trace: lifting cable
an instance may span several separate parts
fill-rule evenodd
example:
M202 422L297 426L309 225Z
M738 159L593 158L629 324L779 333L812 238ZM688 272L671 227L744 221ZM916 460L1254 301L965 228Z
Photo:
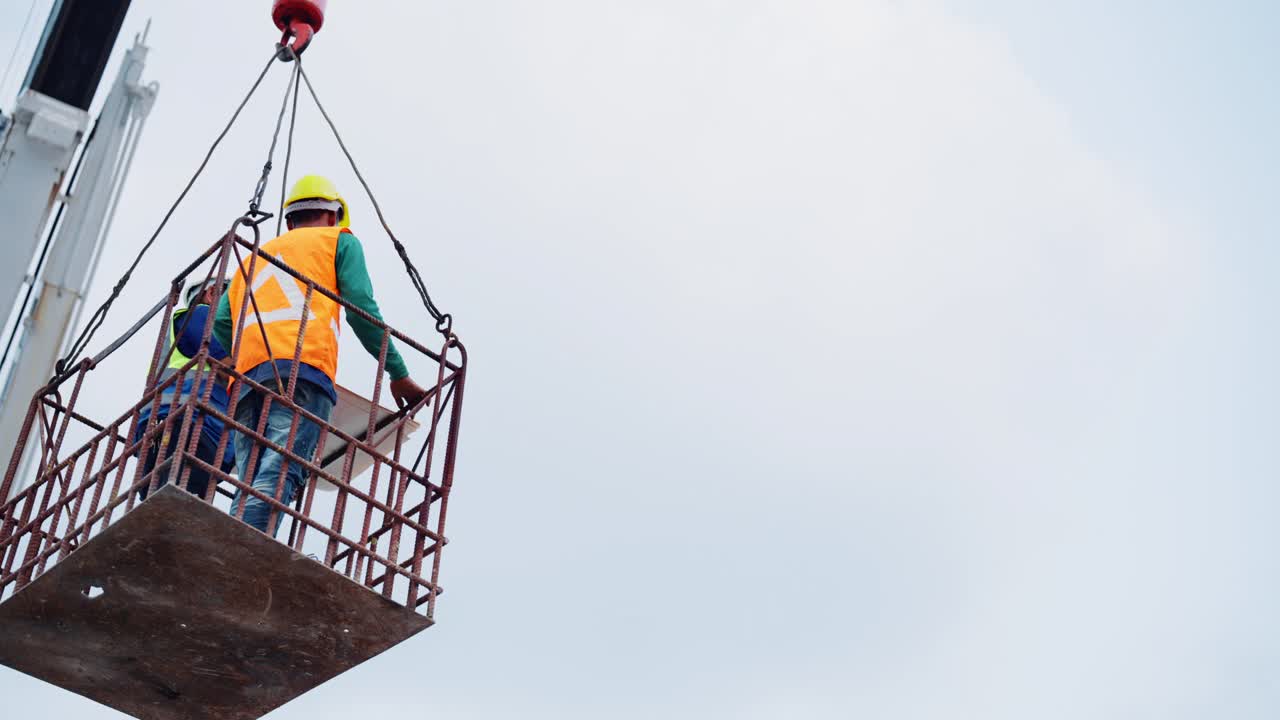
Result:
M284 116L289 106L289 94L294 93L294 117L296 121L297 83L297 69L291 72L290 79L285 91L283 103L277 119L272 140L262 172L249 203L249 209L245 217L267 219L270 215L259 210L273 165L274 154L283 122ZM179 337L185 334L188 324L191 320L191 314L186 314L183 322L177 333ZM291 121L288 138L288 146L291 154L294 129L297 122ZM206 285L213 279L215 267L211 265L202 283ZM277 382L283 388L278 369L274 367L274 357L271 357ZM254 303L255 316L257 313L257 305L251 288L249 294ZM288 157L286 157L286 174L288 166ZM260 328L261 332L265 333L265 328ZM267 351L270 355L270 346ZM245 272L241 267L241 273Z
M453 339L452 325L453 319L451 314L441 312L431 298L422 277L409 258L403 244L398 240L386 221L379 203L352 156L336 126L319 99L299 56L298 61L298 71L318 109L333 133L335 138L364 189L372 204L383 228L392 242L409 276L425 307L436 322L436 329L447 339Z
M297 117L298 101L301 83L296 82L296 76L293 88L293 101L286 150L285 160L282 173L279 209L277 219L276 236L282 235L282 225L284 217L284 207L287 197L289 171L293 149L293 143Z
M246 95L236 108L229 121L210 147L198 168L164 216L158 227L139 252L132 263L114 287L108 298L95 312L65 355L55 366L57 375L62 375L72 366L87 347L93 336L103 323L106 315L145 256L207 166L217 148L230 131L241 113L259 87L276 60L275 52L264 67Z
M275 127L263 170L250 200L248 212L241 219L257 220L249 224L254 228L255 240L254 246L255 252L260 244L259 231L257 225L271 216L267 213L263 213L259 209L268 184L273 165L273 160L285 114L289 107L289 97L291 93L295 95L295 118L298 72L296 66L291 72ZM277 387L283 391L285 386L270 345L262 318L250 280L242 262L237 268L244 279L249 299L253 307L253 316L259 331L262 335ZM184 335L193 314L187 313L177 336ZM206 284L213 279L214 272L216 265L211 265L204 280ZM288 143L291 149L295 123L291 122ZM277 57L288 57L277 54ZM231 231L235 233L235 225ZM236 226L241 223L238 219ZM239 254L236 249L237 259Z
M295 92L295 84L297 80L299 66L295 66L291 73L277 120L266 160L253 196L249 202L249 216L256 216L260 214L259 208L268 185L269 178L273 167L273 160L284 118L289 108L289 95ZM289 142L291 148L292 142L293 124L291 122Z
M267 187L284 118L289 108L289 95L293 96L292 108L281 191L281 215L283 211L288 171L292 154L299 92L303 82L330 129L374 208L380 223L390 239L426 309L435 322L436 330L446 338L446 346L455 339L452 329L453 319L451 314L441 312L432 299L421 275L408 256L406 248L397 238L387 222L378 200L360 170L338 129L319 98L301 62L301 57L286 48L278 47L207 152L199 167L164 216L156 230L144 245L105 301L95 312L62 359L56 364L56 374L61 377L73 366L102 325L108 312L141 262L206 168L216 150L232 128L277 59L292 59L295 63L276 124L267 158L250 202L247 217L258 217L260 221L269 218L271 214L261 212L260 206ZM278 217L277 234L281 230Z

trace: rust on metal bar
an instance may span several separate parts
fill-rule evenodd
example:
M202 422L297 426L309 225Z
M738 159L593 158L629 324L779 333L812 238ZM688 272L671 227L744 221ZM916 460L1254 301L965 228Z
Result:
M253 244L234 234L238 224L170 283L166 298L103 352L64 371L30 399L21 438L0 484L1 498L18 485L22 451L39 451L34 482L0 504L0 662L145 719L253 718L432 624L438 596L446 511L453 480L467 353L453 335L435 352L351 305L329 289L262 252L256 226ZM251 277L257 263L273 263L305 285L304 314L320 294L373 324L382 335L366 432L359 437L296 403L300 349L295 347L287 379L277 367L274 387L251 379L234 367L256 298L244 296L228 364L211 362L212 323L205 323L196 355L168 373L164 347L186 277L194 272L222 276L238 260L236 271ZM161 323L138 399L109 420L79 406L98 384L119 381L98 368L159 316ZM431 362L435 382L420 401L392 413L378 408L392 337ZM236 519L251 496L270 508L270 529L288 521L287 540L278 541ZM273 402L287 408L293 417L283 446L267 439L264 425ZM255 459L268 449L285 459L276 482L253 488ZM221 470L237 432L249 449L245 478ZM205 425L218 419L225 427L212 464L199 454ZM241 390L256 394L264 407L254 427L237 421ZM422 446L410 468L404 450L421 411L431 413ZM316 423L320 436L311 458L293 451L301 424ZM282 503L287 464L303 469L308 484L288 503ZM332 512L315 498L321 480L336 487ZM185 492L196 470L210 477L202 497ZM229 384L229 407L213 407L213 383ZM331 628L349 628L353 637L338 637ZM270 589L269 603L254 592ZM241 244L254 255L243 259ZM305 559L309 549L322 559Z

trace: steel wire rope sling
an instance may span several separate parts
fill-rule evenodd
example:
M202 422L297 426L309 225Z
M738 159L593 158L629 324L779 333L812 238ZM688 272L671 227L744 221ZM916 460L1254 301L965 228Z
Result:
M58 380L73 366L103 322L107 313L137 267L204 170L219 145L226 136L276 60L295 63L277 119L266 161L250 201L248 212L233 224L231 234L242 224L251 225L256 236L252 251L257 254L260 245L259 224L272 216L259 210L273 166L273 159L291 94L293 99L281 192L281 217L296 125L298 97L302 83L306 83L308 91L373 206L383 228L391 241L424 305L445 341L440 353L441 373L450 347L457 347L465 359L465 348L453 332L451 314L441 312L432 299L421 275L387 222L381 206L316 91L303 66L300 54L282 43L276 46L273 55L233 114L227 125L215 140L198 169L164 217L161 223L104 303L93 316L66 356L57 364ZM284 391L284 384L275 363L253 292L247 297L253 305L256 323L266 345L278 388ZM415 470L434 439L434 430L425 441L414 464ZM443 412L437 395L432 412L434 426ZM241 261L240 274L245 275L246 271ZM183 331L190 320L189 315L184 321ZM212 266L205 279L212 278ZM456 388L450 387L450 397Z
M290 128L288 149L282 184L280 215L284 215L285 188L292 149L293 123L296 119L297 96L302 84L306 85L309 94L325 121L374 208L380 223L404 265L407 273L424 306L435 322L436 329L445 339L439 355L440 369L435 392L429 395L434 397L431 413L433 429L424 440L413 466L415 473L436 439L435 426L443 415L443 407L453 398L457 385L452 383L446 397L441 403L440 388L449 349L455 346L462 354L462 367L466 364L466 349L453 331L453 314L442 312L434 302L420 273L409 257L406 248L398 239L387 221L375 194L360 169L337 127L318 95L305 69L300 55L295 55L297 70L302 82L295 88L293 117ZM450 436L456 433L456 426L450 425Z
M228 134L278 58L279 50L275 49L245 96L237 106L228 122L209 148L197 169L163 217L157 228L140 250L128 268L113 288L109 296L94 313L71 345L66 354L56 365L55 383L68 373L86 349L110 310L146 254L152 247L176 211L207 167L214 153ZM273 139L272 150L276 146ZM260 191L254 195L260 197Z
M57 378L68 373L103 323L107 314L141 262L207 166L217 148L225 138L277 59L287 62L293 60L295 69L285 93L285 99L278 116L267 159L244 218L261 222L271 217L271 213L264 213L259 209L272 169L272 161L289 102L289 95L293 94L293 117L290 124L287 148L285 174L292 154L293 138L296 123L297 99L300 84L295 82L300 77L370 200L382 226L403 263L407 273L424 306L435 322L436 329L446 340L444 352L452 345L460 344L452 330L453 318L451 314L440 311L432 299L421 275L386 220L380 204L319 97L302 64L301 57L286 46L277 45L270 59L207 152L199 167L164 216L160 224L115 286L106 301L97 309L66 354L56 365Z
M227 235L235 235L241 224L254 229L255 239L253 246L255 254L261 244L259 225L272 216L259 210L273 166L274 155L289 102L290 93L294 95L294 114L296 119L297 88L298 73L296 67L291 73L262 172L249 203L249 210L234 222ZM245 280L248 297L253 307L256 324L263 338L277 384L283 391L284 386L262 322L255 295L238 250L232 243L232 249L241 263L236 267ZM277 58L286 62L295 57L289 48L277 46ZM184 336L193 315L187 312L175 337ZM202 286L207 286L214 277L216 264L212 264L203 279ZM288 146L291 153L295 123L291 122L288 140ZM286 157L286 173L288 166L288 157Z
M71 374L78 359L103 323L107 314L139 265L210 162L215 151L228 134L276 61L288 61L297 57L291 49L277 44L267 62L221 132L214 140L198 168L164 216L160 224L114 287L109 297L96 311L69 350L67 356L57 362L55 375L46 388L55 386ZM260 224L271 217L270 213L261 212L259 208L269 180L274 155L291 93L296 97L298 70L296 65L291 72L276 122L266 160L245 214L236 219L227 235L234 235L241 225L250 225L254 234L253 252L257 253L261 244ZM85 362L92 364L109 354L140 329L145 322L145 318L134 326L99 357ZM254 295L251 289L247 298L252 302L257 326L266 342L266 333ZM184 335L193 315L188 312L177 335ZM284 387L272 356L271 363L278 387ZM213 384L205 383L201 399L206 403ZM204 284L212 279L217 264L212 264L206 274ZM247 273L242 264L239 270L248 282ZM168 428L161 443L168 445ZM190 440L194 450L195 437ZM267 343L269 358L272 351ZM172 298L176 288L170 290ZM146 318L155 315L153 310ZM202 417L197 426L203 423ZM185 426L182 435L187 433Z
M299 56L297 62L298 72L308 91L329 128L374 208L380 223L390 239L425 307L436 323L436 329L449 341L457 342L452 329L453 318L451 314L440 311L433 301L419 272L408 256L406 248L397 238L387 222L378 200L364 177L336 126L317 94Z
M407 250L391 230L377 199L303 69L300 54L310 42L314 29L306 24L291 20L284 36L223 129L215 139L197 169L105 301L94 313L62 359L57 362L55 375L46 388L57 394L56 386L72 373L77 361L103 324L107 314L148 252L207 167L214 153L229 133L277 59L296 62L277 120L266 162L249 204L249 211L236 220L229 234L234 235L239 225L250 225L254 232L253 254L259 254L261 241L259 225L273 215L260 210L261 201L268 184L274 154L291 92L293 96L293 113L290 124L282 190L282 199L292 153L301 78L374 207L379 220L401 259L414 287L445 340L439 356L439 374L432 412L433 428L422 449L429 455L437 424L443 412L439 389L443 379L449 348L457 348L462 357L460 371L466 366L466 349L453 332L451 314L441 312L432 299L421 275L408 256ZM247 298L253 302L256 321L270 356L271 350L256 301L251 290ZM115 342L102 356L108 355L143 325L145 319L135 324L125 337ZM452 421L449 431L449 444L455 442L458 426ZM461 390L460 382L449 389L449 397L456 391L460 402ZM278 388L284 390L278 370L272 360ZM248 282L247 272L242 261L239 270ZM100 358L79 362L94 365ZM210 280L214 271L211 267L205 278ZM296 40L290 48L288 43L292 36ZM414 467L423 459L421 451ZM280 18L276 18L278 26L284 28ZM450 464L446 461L446 476ZM411 407L402 411L413 412Z
M449 402L447 398L441 403L440 388L449 349L456 346L462 355L462 367L466 366L466 349L453 331L453 314L441 312L432 299L421 275L408 256L406 248L398 239L386 220L380 204L353 157L336 125L318 96L299 55L295 57L298 73L302 81L297 88L304 84L373 206L380 223L403 263L407 273L424 306L435 322L436 329L445 339L439 355L440 370L431 411L433 429L424 440L413 466L414 473L436 441L435 427L443 414L443 406ZM447 396L453 398L457 385L452 383ZM457 431L456 424L450 424L450 435L454 436ZM293 129L291 124L289 145L291 154ZM284 194L282 189L281 215L283 215ZM288 155L284 174L288 173ZM296 118L296 90L294 114Z

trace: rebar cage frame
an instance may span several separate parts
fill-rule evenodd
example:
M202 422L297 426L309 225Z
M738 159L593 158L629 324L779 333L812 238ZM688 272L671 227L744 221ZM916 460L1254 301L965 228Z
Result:
M453 481L467 360L466 349L451 331L436 352L344 300L340 295L263 251L258 219L245 216L173 280L167 296L99 354L65 369L31 399L20 438L0 487L0 499L7 498L17 482L27 445L38 441L34 481L0 506L0 603L139 505L143 488L152 493L168 482L186 491L192 468L199 468L211 477L202 499L207 503L228 502L238 491L264 500L270 506L269 535L287 521L287 545L300 553L322 537L324 558L314 557L331 569L433 622L437 597L448 501ZM269 263L298 282L305 295L291 373L264 385L235 370L246 328L249 306L257 307L251 283L247 282L227 363L210 362L211 315L204 328L199 352L166 378L166 340L183 287L208 262L207 278L226 278L228 268L252 279L259 263ZM305 327L317 293L375 325L382 333L366 434L359 438L301 408L294 400ZM159 314L162 318L141 399L113 421L99 423L77 411L77 404L95 369ZM388 350L393 337L402 351L411 350L433 362L437 376L423 398L395 413L390 420L394 439L389 450L380 450L378 414ZM267 447L284 456L273 497L252 488L258 455ZM252 441L248 477L241 478L220 469L234 430ZM293 418L286 446L274 445L263 435L270 405L278 403L292 411ZM196 457L205 417L217 417L225 427L213 464ZM320 426L315 456L302 458L291 451L302 418ZM235 419L244 386L264 398L257 427L248 427ZM288 464L302 465L309 481L290 506L281 502ZM412 466L402 454L409 444L405 420L425 414L425 437ZM322 469L326 441L346 442L341 472L336 476ZM319 479L336 486L333 514L322 513L315 503ZM212 377L228 384L229 405L224 412L211 405ZM63 450L71 426L92 435L74 450ZM357 452L370 456L372 469L351 478ZM165 389L174 388L167 416L157 421ZM156 448L154 468L145 473L143 461ZM240 227L253 229L252 243L236 234ZM137 427L145 407L152 408L145 429ZM243 500L227 509L243 520ZM178 435L173 453L168 452L173 432ZM181 391L190 376L192 393ZM438 480L431 479L438 462Z

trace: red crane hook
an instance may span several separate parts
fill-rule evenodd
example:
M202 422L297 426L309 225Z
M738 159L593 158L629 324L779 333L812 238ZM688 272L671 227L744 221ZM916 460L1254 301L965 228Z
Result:
M272 12L273 21L283 33L281 45L290 47L295 55L300 55L309 45L315 34L320 31L324 23L327 0L275 0Z

